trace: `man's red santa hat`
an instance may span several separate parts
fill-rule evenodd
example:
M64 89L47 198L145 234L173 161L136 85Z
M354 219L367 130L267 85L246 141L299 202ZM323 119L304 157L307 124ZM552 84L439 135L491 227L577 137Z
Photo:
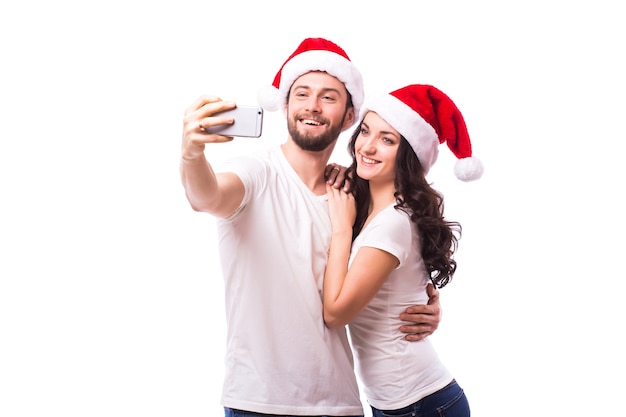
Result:
M261 88L257 97L258 102L266 111L275 111L284 107L290 89L294 81L299 77L311 71L323 71L335 77L343 83L351 96L356 116L358 115L364 100L363 83L361 73L353 64L345 51L333 42L322 38L306 38L286 61L276 75L272 84Z

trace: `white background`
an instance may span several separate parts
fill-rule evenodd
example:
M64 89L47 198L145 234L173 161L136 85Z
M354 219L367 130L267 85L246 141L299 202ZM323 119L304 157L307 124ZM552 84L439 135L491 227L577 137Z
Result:
M464 232L457 258L460 267L452 284L441 291L445 318L433 339L443 359L465 389L476 417L619 415L624 375L624 217L624 40L626 36L620 2L533 1L519 2L384 1L248 2L235 1L85 2L5 1L0 8L0 344L0 416L219 416L224 339L222 289L212 217L191 211L179 182L178 165L183 110L201 94L209 93L253 105L260 86L270 83L280 66L304 37L325 37L339 43L362 70L368 93L386 92L410 83L432 83L450 95L465 115L476 155L486 164L485 176L477 183L461 183L452 176L453 159L445 146L430 178L445 195L447 216L463 223ZM231 155L285 141L283 114L267 113L263 137L210 147L209 158L218 162ZM334 161L345 162L345 136L337 147Z

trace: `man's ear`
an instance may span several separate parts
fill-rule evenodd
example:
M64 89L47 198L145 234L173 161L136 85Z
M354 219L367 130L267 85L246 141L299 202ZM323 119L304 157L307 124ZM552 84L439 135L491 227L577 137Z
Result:
M344 131L353 125L356 115L355 117L354 107L350 107L346 112L343 125L342 127L342 131Z

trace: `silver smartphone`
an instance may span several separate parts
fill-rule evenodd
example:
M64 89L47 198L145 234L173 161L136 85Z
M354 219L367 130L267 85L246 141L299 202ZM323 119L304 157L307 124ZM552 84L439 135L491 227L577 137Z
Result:
M205 128L207 133L215 133L226 136L231 136L257 138L261 136L262 132L263 118L263 109L259 106L252 106L240 105L233 109L214 114L221 116L232 117L235 122L231 125L222 125Z

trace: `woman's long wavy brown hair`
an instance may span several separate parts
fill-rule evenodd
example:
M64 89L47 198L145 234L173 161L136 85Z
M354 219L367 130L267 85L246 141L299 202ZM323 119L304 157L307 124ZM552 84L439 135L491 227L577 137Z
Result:
M461 226L458 222L448 221L444 218L444 204L442 195L427 182L424 170L415 153L406 139L402 136L396 157L395 180L395 187L396 209L407 212L421 239L421 255L434 285L438 288L442 288L450 282L456 270L457 264L453 257L458 245L462 230ZM369 182L359 177L356 172L356 165L355 142L361 130L360 124L355 130L348 145L348 151L354 160L346 173L352 184L352 192L355 197L357 208L357 214L353 230L353 241L360 233L367 218L371 200Z

